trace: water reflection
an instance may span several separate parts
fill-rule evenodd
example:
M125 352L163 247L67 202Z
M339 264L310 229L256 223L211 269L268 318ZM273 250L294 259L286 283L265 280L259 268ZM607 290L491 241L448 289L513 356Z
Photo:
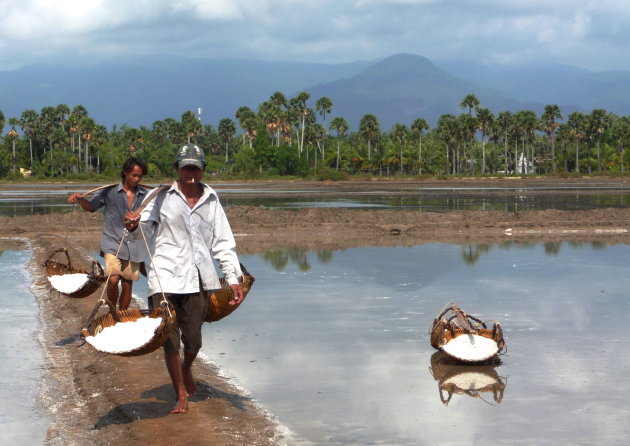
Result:
M263 184L254 189L249 185L233 184L229 185L213 184L225 206L236 206L241 205L288 209L317 208L347 208L373 210L385 209L392 210L444 211L451 210L489 210L513 212L529 210L556 209L569 209L580 210L602 208L622 208L630 205L630 188L582 187L529 188L410 188L375 190L362 190L350 184L340 184L334 191L295 189L277 189L272 185L266 188ZM68 208L65 198L70 191L92 189L96 184L70 184L51 187L39 184L26 185L1 185L0 190L0 216L65 212Z
M245 302L226 320L204 325L203 353L305 442L289 442L290 446L308 444L337 445L394 444L401 446L444 444L552 445L587 444L610 445L625 444L628 437L630 385L626 370L630 370L626 328L630 309L629 245L560 244L553 247L557 254L548 254L542 244L490 245L471 266L461 258L468 246L435 243L413 246L352 248L326 253L324 264L314 251L292 251L293 262L286 250L285 267L281 271L257 254L240 258L257 280ZM434 350L426 331L439 307L452 300L482 319L500 318L510 350L499 365L470 376L471 369L460 369L431 365ZM311 267L304 273L299 265Z
M292 248L268 250L261 255L261 258L273 266L276 271L283 271L290 264L296 265L301 272L306 272L311 270L311 265L309 261L309 251L293 247ZM333 250L317 250L315 252L317 260L321 263L328 263L332 260L333 254Z
M507 385L507 378L500 376L495 369L500 366L501 362L499 358L483 363L472 365L462 363L452 358L442 351L437 351L431 357L429 371L438 384L439 398L446 407L454 394L463 395L479 399L489 404L500 404L503 399L505 389ZM493 398L493 402L483 395L484 393Z
M279 248L266 251L260 256L262 260L270 264L277 271L283 271L291 264L296 265L301 272L309 272L312 268L312 264L311 251L295 247L289 248ZM485 255L489 255L493 249L507 250L514 249L535 249L539 244L535 243L512 241L508 241L500 244L474 244L460 245L461 258L466 265L473 266ZM601 251L606 249L609 245L604 242L598 241L590 241L588 242L547 242L542 244L544 253L549 256L556 256L560 254L562 246L565 245L573 249L577 249L585 247L589 247L593 250ZM317 250L313 252L317 261L323 264L333 262L334 250Z

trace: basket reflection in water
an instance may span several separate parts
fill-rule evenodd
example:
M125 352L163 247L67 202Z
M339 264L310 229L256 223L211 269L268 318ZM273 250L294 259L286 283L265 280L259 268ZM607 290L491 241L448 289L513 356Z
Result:
M431 364L429 370L434 379L438 382L438 387L440 398L443 404L447 406L455 393L481 399L489 404L498 404L502 402L507 382L507 378L499 376L495 369L501 364L499 358L473 365L465 364L451 357L444 352L440 351L434 353L431 357ZM495 403L493 403L484 398L483 393L491 394Z

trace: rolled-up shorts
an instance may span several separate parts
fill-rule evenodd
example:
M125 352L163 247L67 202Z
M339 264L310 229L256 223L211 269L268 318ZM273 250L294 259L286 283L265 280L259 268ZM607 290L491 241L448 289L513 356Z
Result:
M156 293L149 297L149 305L151 309L159 307L164 297L172 304L176 314L172 329L163 347L166 352L178 352L180 347L180 342L184 344L184 351L195 352L201 348L202 344L201 328L205 319L208 306L208 291L201 290L200 292L187 294Z
M139 274L140 264L129 260L121 259L110 253L104 253L105 269L105 275L120 275L123 279L132 280L138 280Z

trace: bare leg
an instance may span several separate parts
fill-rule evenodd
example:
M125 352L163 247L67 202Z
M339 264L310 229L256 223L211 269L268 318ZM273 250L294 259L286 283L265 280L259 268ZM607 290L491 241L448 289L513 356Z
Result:
M114 307L116 307L118 300L119 296L119 292L118 283L120 279L120 275L110 275L107 285L107 297Z
M185 413L188 408L188 394L184 380L180 359L179 352L165 352L165 362L174 388L177 396L177 403L171 411L171 413Z
M184 353L184 358L181 365L184 382L187 392L189 396L193 396L196 394L197 390L191 370L192 365L199 351L190 352L185 350Z
M132 286L133 282L130 280L122 278L121 281L122 286L120 298L120 310L127 310L131 302L132 294Z

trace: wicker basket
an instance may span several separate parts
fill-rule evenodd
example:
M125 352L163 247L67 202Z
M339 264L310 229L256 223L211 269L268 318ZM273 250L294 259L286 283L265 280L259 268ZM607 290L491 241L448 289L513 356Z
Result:
M42 266L45 268L46 274L49 278L56 275L75 274L86 274L88 279L82 287L71 293L60 293L69 297L78 298L83 298L89 296L97 290L106 279L103 269L99 262L93 260L90 273L83 268L72 266L69 254L67 248L59 248L52 252L49 257ZM62 251L66 256L67 263L63 263L52 258Z
M505 352L506 347L501 326L499 322L493 321L483 321L466 313L456 305L449 302L439 314L435 318L430 329L430 340L431 344L435 349L442 350L445 345L459 336L466 335L474 335L493 340L497 346L497 353ZM487 327L489 322L493 322L493 326Z
M215 322L229 315L238 308L243 301L235 304L228 303L233 300L233 293L229 286L223 278L220 279L222 287L209 295L209 304L205 319L206 322ZM242 264L240 266L243 274L240 280L244 297L246 296L255 280L249 273Z
M95 310L88 320L88 322L81 332L82 337L95 336L99 334L104 328L112 326L119 322L134 322L143 317L157 318L161 319L161 322L148 342L139 347L129 351L112 353L107 351L106 353L125 357L138 356L153 352L165 343L172 328L175 315L174 309L164 303L158 307L152 310L131 309L123 310L112 310L110 305L110 312L104 315L94 319ZM100 306L100 301L96 309Z

